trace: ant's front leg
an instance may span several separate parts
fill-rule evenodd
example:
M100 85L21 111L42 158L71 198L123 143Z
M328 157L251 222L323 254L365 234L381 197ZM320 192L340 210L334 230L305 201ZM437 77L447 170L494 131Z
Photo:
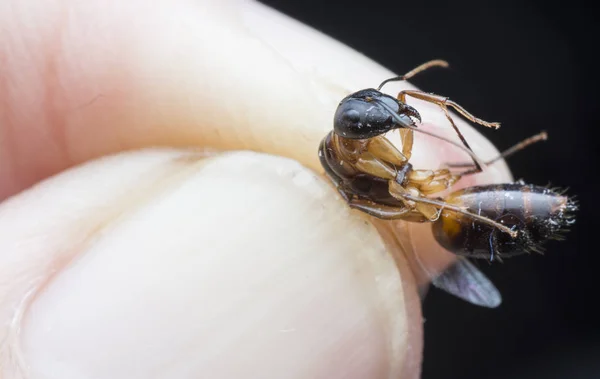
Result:
M450 106L464 117L473 122L484 126L496 129L500 128L500 124L496 122L488 122L474 116L458 104L445 97L434 94L416 90L405 90L398 93L398 98L401 102L406 103L406 96L410 96L414 98L432 103L438 105L442 110L464 146L472 153L474 153L472 149L450 115L447 107ZM462 175L473 173L477 173L483 171L483 162L478 161L473 155L472 159L475 167L473 169L461 174Z
M402 166L406 164L410 158L410 151L408 151L408 157L403 146L403 150L401 153L388 139L383 136L378 136L371 139L367 142L367 151L380 160L390 163L396 166ZM412 148L412 141L411 146Z
M387 164L372 153L367 151L367 152L362 153L354 164L354 167L360 171L382 179L389 180L394 180L396 176L396 171L394 167Z
M445 111L447 117L451 119L448 113L447 106L450 106L467 119L480 125L495 129L500 128L500 123L496 122L490 122L477 118L457 103L446 97L431 93L415 90L404 90L399 93L398 98L405 103L406 96L410 96L414 98L429 102L437 105ZM457 133L461 133L457 129Z

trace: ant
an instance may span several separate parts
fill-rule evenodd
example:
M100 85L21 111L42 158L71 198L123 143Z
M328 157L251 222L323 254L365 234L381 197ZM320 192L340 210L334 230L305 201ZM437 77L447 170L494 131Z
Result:
M526 184L522 182L476 186L453 192L443 199L428 196L450 189L462 177L482 172L484 167L509 156L536 142L548 139L545 131L522 141L491 160L483 162L476 156L449 114L448 107L452 108L468 120L486 127L498 129L500 124L479 119L459 105L445 97L416 90L403 90L395 98L379 91L388 82L406 80L431 67L448 67L448 63L442 60L432 60L415 68L404 75L385 80L378 87L360 90L342 99L335 113L333 130L324 137L319 148L320 161L326 173L350 207L384 220L403 220L413 222L432 222L435 240L444 248L460 256L476 258L487 258L491 261L532 251L541 251L541 244L549 239L562 239L562 234L574 221L573 213L578 205L560 190ZM412 153L414 132L424 133L454 145L469 154L472 164L448 164L448 168L433 170L414 169L409 162ZM463 145L418 128L415 120L421 122L419 111L405 103L408 96L440 106ZM398 130L402 143L401 149L396 148L384 135L393 130ZM477 270L464 260L459 260L463 266L456 270L463 272ZM452 168L464 167L462 172L451 172ZM446 283L444 290L451 292ZM484 284L480 276L477 282Z

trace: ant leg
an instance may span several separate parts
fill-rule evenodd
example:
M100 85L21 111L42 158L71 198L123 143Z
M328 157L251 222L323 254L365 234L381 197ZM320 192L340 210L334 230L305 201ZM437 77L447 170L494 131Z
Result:
M516 237L518 233L503 225L491 219L471 212L463 208L441 201L413 195L408 193L394 193L394 196L399 196L407 200L417 203L422 203L432 205L440 209L440 212L445 209L462 214L468 217L486 224L498 229L509 234L512 238Z
M383 136L377 136L372 138L368 141L367 150L376 157L386 162L399 166L405 165L411 159L414 136L413 130L404 128L399 128L398 130L400 135L402 146L401 151L393 144L389 140Z
M386 138L382 136L378 136L371 139L368 143L367 150L376 157L386 162L392 163L396 166L401 166L406 164L410 159L412 154L413 140L413 131L405 128L398 129L400 134L402 146L401 151Z
M504 159L520 151L533 144L538 142L547 140L548 137L546 131L541 132L523 140L506 150L501 153L496 157L486 162L485 161L485 165L490 165L502 159ZM471 167L474 166L470 163L447 163L448 167Z
M414 139L414 134L413 130L404 128L399 128L401 129L398 129L401 139L402 145L402 153L409 161L411 157Z
M417 222L423 222L427 220L420 214L413 209L406 207L397 207L374 203L374 202L368 200L356 198L352 193L339 186L337 189L342 198L346 201L349 207L363 212L369 215L380 219L387 220L408 219L406 220Z
M480 167L482 165L481 161L473 151L462 145L444 137L438 135L416 127L417 126L405 125L404 128L419 132L433 137L444 141L448 143L457 147L468 154L473 160L475 162L479 163ZM398 115L396 114L394 110L383 102L378 102L381 106L390 112L390 115L398 121L402 122Z
M399 151L388 139L382 136L374 137L368 141L367 150L377 158L384 161L392 164L396 166L404 166L411 156L407 157L404 153ZM404 145L403 150L404 152Z
M397 174L396 170L391 166L387 164L381 160L376 156L369 152L365 152L358 157L358 159L354 165L358 170L362 172L367 173L376 177L388 180L394 180Z
M429 195L446 190L456 182L459 178L459 176L452 174L449 169L445 168L443 169L433 170L413 169L407 176L409 183L407 183L406 187L413 187L419 191L419 195Z
M448 62L442 60L436 59L438 60L431 60L420 65L403 75L387 79L380 84L377 89L379 91L386 84L393 81L404 81L409 79L413 77L419 73L424 71L432 67L443 67L445 68L449 66Z
M441 214L441 210L431 205L420 202L415 203L407 200L405 196L411 194L414 196L421 197L421 192L417 188L413 187L405 187L396 182L389 182L388 187L389 193L395 198L403 202L404 202L405 206L415 210L417 212L424 216L428 221L432 222L437 220Z
M380 219L387 220L393 220L402 219L409 215L413 210L407 207L395 207L378 204L367 200L352 198L348 203L349 207L353 209L359 210L372 216Z
M398 95L398 99L402 102L406 103L406 96L410 96L414 98L429 102L438 105L443 110L446 117L455 131L462 143L469 151L473 153L472 149L454 122L448 111L447 105L453 108L466 118L471 121L478 124L496 129L500 128L500 124L495 122L488 122L475 117L459 105L445 97L433 94L415 90L406 90L400 92ZM469 171L469 173L477 173L483 171L482 165L472 156L473 163L475 168Z
M493 262L495 258L496 254L496 247L495 230L491 230L493 231L490 233L489 241L490 253L490 262Z
M443 108L444 105L449 106L454 109L464 117L469 120L480 125L496 129L500 128L500 123L496 122L488 122L484 120L480 119L476 117L470 113L460 105L453 101L449 100L449 98L434 94L416 90L403 90L400 94L404 95L403 98L408 95L414 98L426 101L437 105Z

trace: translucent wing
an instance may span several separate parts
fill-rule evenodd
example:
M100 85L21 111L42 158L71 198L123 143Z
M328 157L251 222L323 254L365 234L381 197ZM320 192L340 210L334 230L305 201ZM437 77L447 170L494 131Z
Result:
M490 308L497 308L502 302L501 294L488 278L477 268L465 258L460 257L454 264L436 277L432 279L432 285L466 301L479 306Z
M501 294L487 277L465 257L459 257L455 263L441 273L433 273L421 260L415 247L413 235L413 229L409 227L409 223L402 221L387 221L381 225L380 232L384 233L389 238L395 240L399 248L403 251L408 263L416 277L425 277L436 287L463 300L475 305L490 308L498 307L502 301ZM424 298L428 288L423 285L420 289L420 297Z

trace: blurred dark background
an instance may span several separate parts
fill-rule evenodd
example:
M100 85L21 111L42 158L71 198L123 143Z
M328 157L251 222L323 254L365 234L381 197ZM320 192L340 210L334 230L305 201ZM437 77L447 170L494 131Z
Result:
M479 128L500 150L545 128L549 133L550 139L508 160L514 176L535 184L569 186L569 194L577 194L581 207L577 223L565 242L548 244L546 255L523 256L495 265L480 265L503 293L504 304L496 310L480 309L432 288L424 304L425 326L423 379L520 378L600 378L600 319L597 271L599 238L598 205L600 194L598 155L600 121L598 61L599 39L598 14L594 5L579 1L546 2L529 0L420 2L378 1L262 0L267 4L343 42L399 74L429 59L442 58L451 62L451 70L433 70L412 80L420 89L447 95L481 118L502 122L503 128L494 133Z

